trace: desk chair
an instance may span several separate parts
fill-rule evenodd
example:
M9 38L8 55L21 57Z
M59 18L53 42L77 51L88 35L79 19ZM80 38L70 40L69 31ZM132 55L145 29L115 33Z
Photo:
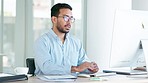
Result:
M32 74L32 76L36 75L34 74L35 70L35 63L34 58L27 58L26 60L26 64L29 69L28 74Z

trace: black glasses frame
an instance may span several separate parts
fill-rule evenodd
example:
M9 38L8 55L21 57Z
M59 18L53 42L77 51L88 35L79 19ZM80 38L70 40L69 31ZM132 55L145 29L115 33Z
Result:
M65 15L63 16L59 16L57 17L62 17L63 18L65 22L71 21L73 23L75 20L76 19L72 16Z

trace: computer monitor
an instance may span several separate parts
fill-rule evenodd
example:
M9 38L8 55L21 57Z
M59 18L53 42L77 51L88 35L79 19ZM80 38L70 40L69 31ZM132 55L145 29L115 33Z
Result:
M142 46L140 41L143 39L148 39L148 11L129 10L128 10L117 10L115 14L114 25L112 39L111 51L110 55L110 68L129 67L134 67L145 66L145 61Z

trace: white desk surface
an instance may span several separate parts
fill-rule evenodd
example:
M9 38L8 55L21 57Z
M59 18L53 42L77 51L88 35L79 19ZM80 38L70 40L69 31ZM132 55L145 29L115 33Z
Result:
M132 77L128 77L125 75L117 75L113 76L104 77L107 78L107 81L94 81L88 80L91 78L81 78L79 77L76 81L72 82L59 82L62 83L99 83L97 82L101 83L99 82L106 83L148 83L148 78L143 77L139 78L141 77L136 77L130 78ZM60 83L58 82L51 82L47 81L49 82L41 80L34 76L35 77L29 77L29 79L24 81L20 81L10 82L11 83ZM7 83L9 83L8 81Z

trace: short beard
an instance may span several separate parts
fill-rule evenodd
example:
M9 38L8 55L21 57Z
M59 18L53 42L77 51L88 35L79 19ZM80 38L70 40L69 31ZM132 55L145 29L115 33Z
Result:
M59 27L57 27L58 31L62 33L66 33L65 34L69 33L69 31L65 31Z

